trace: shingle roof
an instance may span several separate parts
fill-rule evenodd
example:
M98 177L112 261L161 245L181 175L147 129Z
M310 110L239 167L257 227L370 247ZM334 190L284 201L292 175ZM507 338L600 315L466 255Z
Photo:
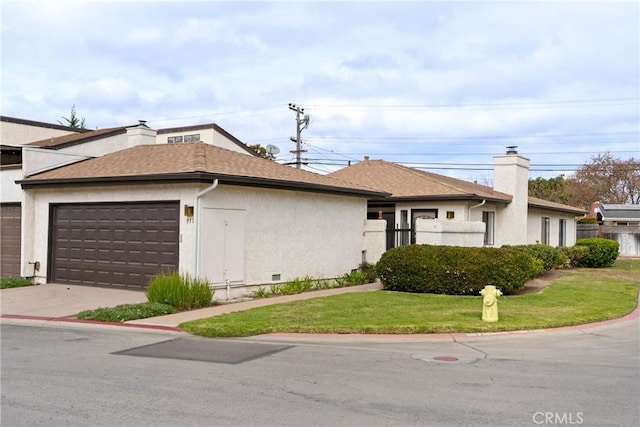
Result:
M542 199L532 197L528 197L528 202L530 206L537 207L570 213L578 215L585 214L589 213L586 210L579 208L571 206L549 201Z
M27 146L45 148L59 148L66 146L73 145L89 141L123 133L126 133L127 128L132 127L130 126L108 128L92 131L86 131L82 133L67 135L35 141L24 145Z
M223 183L279 187L297 188L313 191L322 191L384 197L384 192L359 184L353 184L337 178L318 174L278 164L272 161L239 153L205 143L141 145L69 165L37 174L18 182L26 187L37 185L56 185L74 183L91 183L174 180L207 180L218 179Z
M365 159L364 161L329 174L331 176L382 190L392 194L391 199L434 200L447 198L451 200L470 199L483 199L507 203L511 202L512 196L508 194L496 191L490 187L454 178L415 169L380 160L373 160ZM584 210L570 206L535 198L529 196L528 201L529 205L537 207L576 214L586 214Z
M356 164L331 173L330 176L374 188L391 193L391 199L441 199L445 197L451 199L486 199L500 202L509 203L512 199L511 195L496 191L489 187L457 179L419 170L380 160L371 160L367 159Z

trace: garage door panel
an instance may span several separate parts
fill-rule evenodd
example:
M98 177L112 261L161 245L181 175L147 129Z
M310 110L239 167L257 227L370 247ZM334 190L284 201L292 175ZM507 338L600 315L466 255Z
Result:
M18 204L4 204L0 206L0 277L11 277L20 276L21 242L21 206Z
M85 205L59 205L54 207L52 230L53 236L53 259L51 270L51 280L56 282L85 284L140 287L145 286L152 277L158 273L178 269L179 243L179 204L175 202Z

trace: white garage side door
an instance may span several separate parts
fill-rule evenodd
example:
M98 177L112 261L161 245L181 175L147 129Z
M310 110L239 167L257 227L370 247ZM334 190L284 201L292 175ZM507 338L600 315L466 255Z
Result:
M212 284L233 283L243 283L245 279L246 211L238 210L203 208L200 239L199 276L205 276Z

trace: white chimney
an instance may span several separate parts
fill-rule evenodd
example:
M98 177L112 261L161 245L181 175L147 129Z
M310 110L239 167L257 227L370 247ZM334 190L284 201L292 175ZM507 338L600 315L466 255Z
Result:
M153 129L149 128L144 120L139 120L138 125L128 128L127 129L128 146L131 147L139 145L145 145L156 144L157 131Z
M515 146L507 147L507 154L494 157L494 190L512 195L512 201L503 209L499 209L496 213L496 245L518 245L527 243L528 194L528 185L530 160L518 154Z

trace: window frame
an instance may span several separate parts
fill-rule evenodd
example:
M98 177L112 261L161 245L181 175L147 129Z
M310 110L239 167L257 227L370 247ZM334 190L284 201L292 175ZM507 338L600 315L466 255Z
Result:
M549 245L550 243L550 228L551 222L549 217L542 217L541 220L541 243L544 244Z
M565 247L567 243L566 237L567 225L567 220L563 218L562 218L560 219L559 220L559 235L558 246L561 247Z
M485 223L484 245L491 246L495 245L495 211L482 211L482 222Z

